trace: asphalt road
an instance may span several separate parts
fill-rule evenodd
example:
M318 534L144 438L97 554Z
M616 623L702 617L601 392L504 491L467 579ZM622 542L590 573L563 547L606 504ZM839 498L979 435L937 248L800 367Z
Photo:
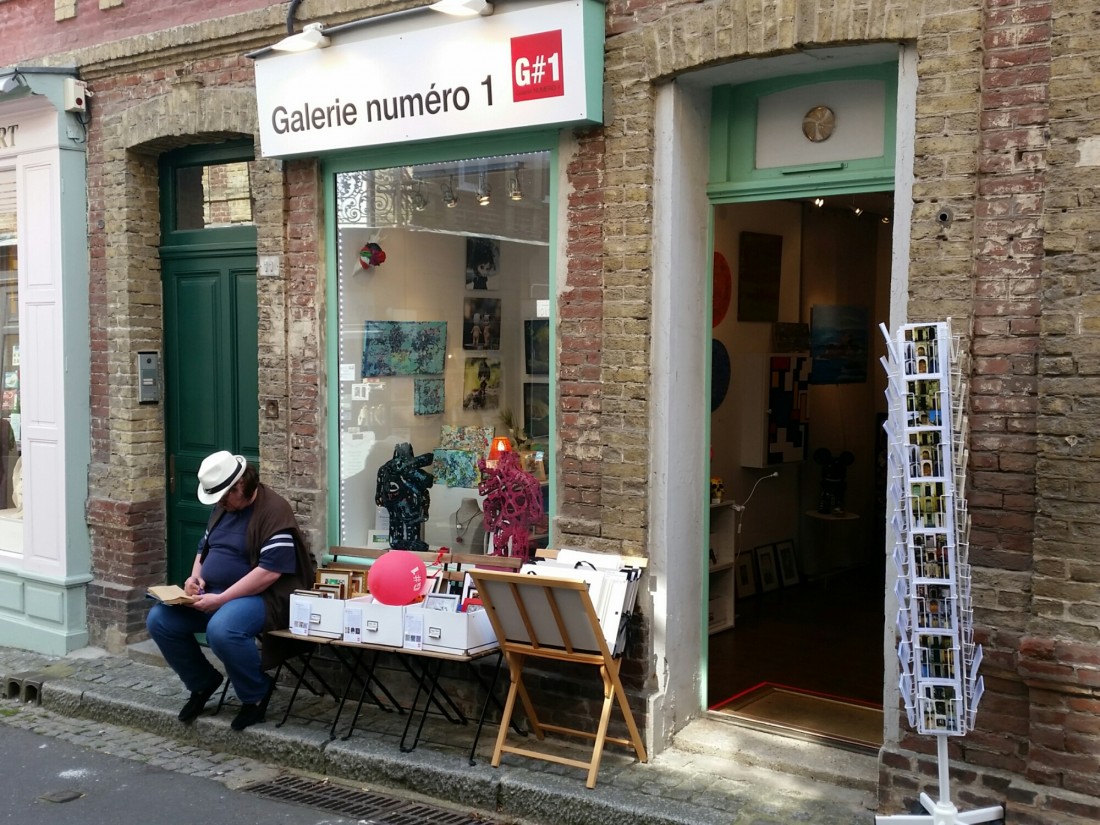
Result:
M356 825L357 820L339 818L305 806L273 801L239 790L232 790L216 780L173 772L143 763L96 752L57 738L0 724L0 801L0 823L18 823L22 825L57 825L70 822L85 825L181 825L185 823L231 823L235 825Z

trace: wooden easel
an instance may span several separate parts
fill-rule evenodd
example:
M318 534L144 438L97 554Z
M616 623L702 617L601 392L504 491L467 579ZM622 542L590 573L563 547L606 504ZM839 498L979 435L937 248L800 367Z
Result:
M498 768L504 752L589 770L586 787L594 788L604 745L608 742L633 747L640 762L647 762L647 755L619 677L620 661L611 656L584 581L474 569L469 571L478 589L509 667L510 683L491 764ZM596 733L540 723L522 680L522 670L529 657L590 665L598 668L603 682L604 699ZM523 704L532 731L541 742L546 731L595 740L591 758L585 761L507 745L506 741L517 696ZM629 739L607 736L612 707L617 701L630 735Z

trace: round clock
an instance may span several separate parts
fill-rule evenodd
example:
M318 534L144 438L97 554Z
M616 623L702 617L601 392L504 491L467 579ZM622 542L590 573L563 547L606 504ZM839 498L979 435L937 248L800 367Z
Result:
M834 111L826 106L816 106L808 111L804 116L802 123L802 131L806 138L812 142L822 142L828 139L834 131L836 120Z

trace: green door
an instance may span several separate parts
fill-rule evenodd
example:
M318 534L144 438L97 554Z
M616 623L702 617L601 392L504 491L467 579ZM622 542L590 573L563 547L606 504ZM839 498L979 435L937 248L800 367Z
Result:
M249 146L243 160L226 162L224 154L205 152L174 153L162 159L163 226L168 227L161 250L164 306L164 404L166 435L166 500L168 581L179 584L190 573L197 545L211 510L196 499L197 469L208 454L225 449L258 463L257 259L255 226L251 224L251 205L236 204L237 218L227 218L224 201L242 198L240 189L247 186L247 159L253 157ZM244 181L227 186L223 172L226 166L243 171Z

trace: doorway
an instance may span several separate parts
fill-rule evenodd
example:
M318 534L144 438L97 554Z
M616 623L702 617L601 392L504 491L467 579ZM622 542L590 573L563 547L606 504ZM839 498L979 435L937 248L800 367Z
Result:
M712 395L710 476L719 484L710 511L710 612L707 707L742 723L846 746L877 749L882 732L885 479L882 473L885 377L877 361L884 349L877 325L888 321L893 209L892 192L881 192L714 206L714 387L729 386L726 396ZM721 613L728 597L733 611Z
M181 583L191 570L195 553L210 511L196 499L197 469L207 454L225 449L258 463L258 331L256 230L253 222L249 161L254 157L251 141L208 147L197 147L166 154L161 160L163 243L161 247L164 317L164 385L168 582Z

